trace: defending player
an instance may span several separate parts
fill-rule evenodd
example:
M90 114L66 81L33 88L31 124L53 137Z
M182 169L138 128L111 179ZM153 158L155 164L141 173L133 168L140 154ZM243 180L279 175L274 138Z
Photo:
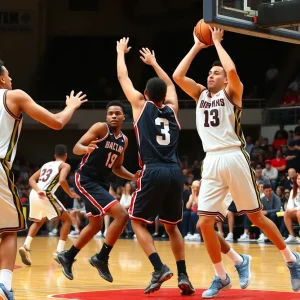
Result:
M158 64L153 53L145 47L140 51L142 61L152 66L159 77L148 79L144 95L137 91L129 78L125 61L125 54L129 52L128 39L124 38L117 42L117 69L119 81L128 100L132 105L134 124L139 150L140 161L143 166L143 174L138 183L138 188L133 197L129 212L133 229L141 246L148 257L154 268L151 281L144 293L148 294L157 291L163 282L171 278L174 274L167 266L163 264L155 248L152 237L145 226L153 223L157 215L164 226L170 238L171 247L176 261L178 272L178 285L183 295L189 295L196 292L189 280L186 269L183 238L176 224L182 220L182 207L183 177L177 155L177 149L180 126L177 120L178 102L176 91L173 82Z
M294 291L300 290L300 258L299 254L290 250L285 243L275 224L263 215L259 192L255 180L255 175L250 165L249 157L244 149L245 143L240 123L242 108L242 101L243 85L240 80L233 62L221 44L223 37L223 30L216 28L211 29L213 42L219 56L221 63L215 63L209 72L207 81L208 89L186 76L188 70L192 61L199 51L207 47L194 36L195 44L179 65L175 71L173 77L177 84L197 102L196 117L197 129L201 139L206 156L203 167L202 180L202 185L199 197L198 210L200 217L198 225L202 232L206 247L212 261L216 275L211 287L203 293L202 298L208 298L215 297L220 291L230 288L231 284L230 278L226 272L222 263L220 242L214 229L215 218L224 219L226 213L223 203L226 194L230 191L240 214L246 213L252 222L262 229L271 241L275 244L282 254L290 270L292 287Z
M56 254L64 250L65 243L71 226L71 219L69 214L63 205L56 196L55 193L59 185L72 198L80 198L77 194L71 191L66 180L71 168L69 164L66 163L67 155L67 149L65 145L59 145L61 144L55 146L54 156L56 160L44 164L41 169L40 169L29 178L29 183L32 188L29 196L30 206L30 210L29 219L34 222L30 227L24 245L19 250L22 261L25 265L31 265L32 263L30 253L31 242L38 232L41 227L47 219L52 220L59 218L63 224L60 230L60 237L56 251L53 253L56 260Z
M85 97L81 92L74 96L73 90L66 100L66 107L62 112L55 114L48 111L34 102L30 96L21 90L12 90L12 80L7 69L5 68L4 64L0 59L0 129L1 133L0 138L0 236L1 240L0 247L0 297L11 300L14 299L13 292L11 288L13 271L14 267L17 250L17 232L26 229L26 223L22 211L22 207L14 181L14 177L11 168L15 157L18 140L21 131L22 121L22 113L24 112L34 119L55 130L60 130L68 123L76 109L80 107L82 103L86 102Z
M84 199L86 211L86 216L89 217L89 223L80 233L79 237L71 248L58 254L57 259L62 266L63 273L68 279L73 280L72 266L79 251L101 230L102 224L102 219L106 214L113 217L114 221L109 225L103 246L100 252L89 259L90 264L98 270L100 276L107 281L112 282L113 278L109 270L108 265L109 255L114 245L123 231L128 219L128 213L121 205L118 200L109 193L110 184L108 180L111 170L118 176L131 181L136 181L140 176L140 170L136 174L132 174L123 167L124 154L128 144L128 139L121 131L122 124L125 119L125 109L121 102L117 101L111 101L107 106L106 123L96 123L87 131L77 143L73 150L74 154L79 155L84 155L75 175L74 189Z

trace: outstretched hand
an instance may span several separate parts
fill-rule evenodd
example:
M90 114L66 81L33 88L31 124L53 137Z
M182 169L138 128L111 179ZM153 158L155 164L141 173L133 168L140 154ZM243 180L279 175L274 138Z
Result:
M77 109L84 103L88 101L86 98L86 94L83 94L83 92L80 92L75 95L74 96L74 91L72 91L69 96L66 96L66 105L70 107L75 107L73 108Z
M196 45L203 49L206 48L210 47L208 46L210 45L207 45L201 42L197 37L195 33L196 28L194 28L193 35L194 40L195 44Z
M140 52L142 56L140 56L141 60L146 64L153 66L156 62L155 53L153 49L152 53L148 48L142 48L142 50L140 50Z
M116 49L118 53L125 53L125 54L129 52L131 48L132 47L128 47L129 40L128 36L127 38L123 37L123 38L119 40L121 41L117 41L117 45Z
M220 28L214 27L209 26L209 28L212 34L212 38L213 42L217 41L221 42L223 40L224 30Z

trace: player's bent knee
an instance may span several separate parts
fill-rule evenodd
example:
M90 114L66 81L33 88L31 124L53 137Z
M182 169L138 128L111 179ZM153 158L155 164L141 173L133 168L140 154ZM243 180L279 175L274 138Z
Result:
M210 227L214 226L215 221L215 217L200 216L198 221L197 224L197 230L200 231L205 230L207 228L212 228ZM199 230L198 228L199 226Z
M178 230L177 224L173 225L175 224L166 224L165 222L164 227L165 229L169 235L175 232L176 230L177 228Z

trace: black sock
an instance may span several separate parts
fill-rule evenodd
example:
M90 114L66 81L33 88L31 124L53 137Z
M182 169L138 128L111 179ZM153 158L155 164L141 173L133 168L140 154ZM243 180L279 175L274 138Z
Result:
M102 260L102 261L108 258L111 251L113 247L114 246L110 246L105 243L104 243L102 248L98 254L96 256L98 260Z
M156 253L153 253L148 257L150 261L153 266L155 271L160 271L162 269L163 265L163 264L158 254L158 253L154 252Z
M188 276L186 271L186 267L185 260L181 260L176 262L177 265L178 275L182 273L183 274L187 276Z
M75 260L74 259L76 256L80 251L80 249L78 249L74 246L73 245L70 249L65 252L66 259L67 258L71 260Z

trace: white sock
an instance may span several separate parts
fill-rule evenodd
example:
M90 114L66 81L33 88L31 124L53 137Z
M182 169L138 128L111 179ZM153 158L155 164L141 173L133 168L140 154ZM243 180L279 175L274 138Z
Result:
M2 269L0 273L0 283L2 283L8 291L11 291L12 289L12 280L13 272L7 269Z
M216 264L213 264L214 269L215 271L215 275L219 277L223 280L227 279L226 278L226 273L225 269L223 265L223 262L222 261Z
M25 240L24 244L29 251L30 249L31 243L33 239L33 237L29 236L27 236Z
M294 263L296 262L296 258L294 254L291 251L287 245L286 248L284 250L280 250L280 251L282 254L284 258L287 263Z
M233 248L229 248L231 249L226 253L226 255L230 260L234 262L235 265L238 265L242 263L243 262L243 258L236 252L235 252Z
M66 242L62 240L59 240L57 247L57 252L60 252L64 250L65 244Z

